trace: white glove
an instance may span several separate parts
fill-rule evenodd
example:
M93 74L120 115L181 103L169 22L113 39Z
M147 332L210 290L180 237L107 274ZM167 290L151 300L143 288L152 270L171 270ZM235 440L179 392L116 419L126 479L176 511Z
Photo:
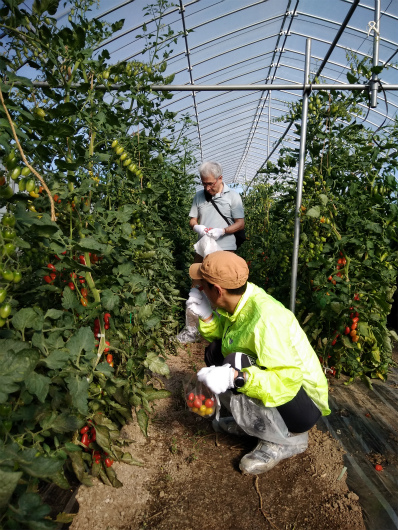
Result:
M230 364L226 364L218 367L212 366L203 368L197 373L197 377L199 381L205 384L210 390L216 394L222 393L229 389L234 387L234 375L235 371Z
M198 225L200 224L193 226L193 230L201 237L204 235L207 228L205 225Z
M219 228L212 228L212 229L206 232L208 236L212 237L214 240L218 240L219 238L225 234L225 229Z
M198 316L204 321L212 315L212 309L210 304L206 296L200 292L197 288L192 288L190 291L188 301L187 299L186 305L192 312Z

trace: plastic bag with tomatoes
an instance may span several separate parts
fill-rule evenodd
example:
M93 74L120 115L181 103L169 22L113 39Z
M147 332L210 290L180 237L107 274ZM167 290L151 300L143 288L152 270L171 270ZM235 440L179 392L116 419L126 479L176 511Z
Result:
M185 401L189 411L206 418L210 418L216 412L217 404L216 396L212 392L207 386L197 380L196 374L184 385Z

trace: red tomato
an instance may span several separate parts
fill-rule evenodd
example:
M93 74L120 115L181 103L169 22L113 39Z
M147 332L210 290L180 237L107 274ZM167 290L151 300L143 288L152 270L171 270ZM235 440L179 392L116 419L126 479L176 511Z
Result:
M108 457L108 458L105 459L105 463L106 467L109 467L107 468L111 467L114 461Z
M83 426L85 427L81 428L80 433L83 434L87 433L89 429L89 427L87 426Z
M110 324L108 323L104 324L105 331L106 329L107 331L110 327Z
M79 280L80 284L84 284L85 282L86 281L82 278L79 278Z
M351 330L350 333L351 337L355 337L357 334L356 330L354 329L355 330Z
M80 255L79 258L79 262L84 265L86 265L85 257L82 255Z
M192 408L194 406L194 402L192 400L188 400L187 403L188 407Z
M105 347L104 352L108 352L109 351L109 347ZM108 346L110 345L110 342L109 341L105 341Z
M82 297L80 300L81 304L85 307L89 304L88 303L87 299Z
M212 408L214 405L214 401L211 399L206 399L205 403L204 403L207 409L208 408Z
M107 363L109 363L109 364L113 361L113 357L112 354L108 354L106 358Z
M359 320L359 318L357 317L353 317L355 318L352 318L353 323L357 323Z
M358 324L356 323L358 322L354 322L351 326L351 330L355 330L356 329Z
M47 266L48 268L55 271L55 266L53 264L49 263Z
M69 287L72 291L75 290L75 284L74 286L73 282L69 282L68 285Z
M194 393L191 392L188 397L189 402L190 401L193 401L195 398Z
M382 471L383 469L382 465L378 464L376 464L375 467L376 471Z
M89 445L90 441L90 439L87 433L82 434L81 443L87 447Z
M348 335L350 332L350 327L347 326L345 329L344 333L346 334L344 335Z
M74 272L69 274L71 275L70 276L72 279L77 278L77 274Z
M198 408L199 410L200 406L201 408L202 402L200 399L196 398L195 399L193 403L193 407Z
M50 276L46 275L45 277L44 275L44 281L47 283L52 283L52 278Z
M91 440L93 443L96 439L96 432L94 427L92 427L90 433L91 431Z
M56 273L50 273L50 276L52 280L55 280L56 276Z
M336 339L334 339L331 344L333 347L336 343Z
M105 313L104 316L104 321L105 323L109 323L109 319L111 318L111 314L109 313Z
M206 399L204 395L202 394L201 394L197 396L199 400L200 399L202 401L204 401Z
M81 291L81 293L82 297L87 298L88 292L86 288L82 288Z
M328 278L328 281L332 281L333 279L334 278L330 275Z

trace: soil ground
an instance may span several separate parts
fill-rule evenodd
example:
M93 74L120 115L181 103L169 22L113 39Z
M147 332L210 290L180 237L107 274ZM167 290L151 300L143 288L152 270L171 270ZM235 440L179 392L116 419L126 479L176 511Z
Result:
M124 428L123 435L136 441L130 448L132 455L143 463L143 467L114 463L116 473L124 486L119 489L113 489L98 482L91 488L81 486L76 498L79 503L79 510L69 530L85 530L90 527L99 530L306 530L364 530L365 526L357 495L348 489L345 479L343 458L344 452L336 441L318 425L310 431L309 446L306 452L283 461L268 473L257 476L242 476L238 466L240 458L257 444L254 438L213 433L210 421L190 412L185 406L182 381L203 365L203 353L206 342L179 347L178 355L169 357L170 378L164 381L164 386L172 392L172 397L157 402L147 438L143 436L137 424L133 423Z

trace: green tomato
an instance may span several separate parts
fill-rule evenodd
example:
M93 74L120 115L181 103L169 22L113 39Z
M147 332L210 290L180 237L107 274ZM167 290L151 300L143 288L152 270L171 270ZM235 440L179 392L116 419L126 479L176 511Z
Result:
M15 245L11 243L7 243L6 245L5 243L3 250L4 254L7 254L8 256L12 255L15 251Z
M16 222L16 221L15 217L11 214L9 213L5 213L3 216L1 221L2 225L9 227L14 227Z
M15 167L12 171L10 175L11 179L15 181L16 180L17 180L21 173L21 168L19 167Z
M0 306L0 317L4 319L9 318L7 317L11 314L12 308L12 307L10 303L6 303Z
M6 166L7 170L11 171L15 168L16 168L18 162L16 157L13 157L15 158L9 160L6 164Z
M21 179L18 184L19 191L22 192L26 190L26 181L25 179Z
M122 154L124 150L125 149L121 146L117 147L115 152L118 156Z
M11 432L10 431L12 427L12 422L8 420L3 420L1 424L0 425L1 430L4 434L5 433Z
M11 240L15 238L16 234L16 232L14 228L10 227L7 227L2 230L2 232L3 238L6 240Z
M12 409L12 407L10 403L2 403L4 404L0 404L0 416L2 417L6 417L11 413Z
M0 303L3 303L7 295L7 291L4 289L0 289Z
M4 326L6 324L6 320L1 318L0 319L0 328Z
M0 188L0 198L7 199L11 198L12 197L14 193L11 187L9 186L3 186L1 187Z
M111 147L112 148L116 148L118 144L118 140L116 139L112 142Z
M30 169L26 166L24 167L23 168L21 172L21 176L25 177L29 176L30 172L31 173Z
M22 278L22 273L19 271L15 271L14 273L13 282L16 284L21 282Z
M9 282L12 282L14 278L14 274L12 270L8 269L4 269L1 274L2 274L3 279Z
M34 179L29 179L26 183L26 191L30 192L34 190L35 186L35 182Z

